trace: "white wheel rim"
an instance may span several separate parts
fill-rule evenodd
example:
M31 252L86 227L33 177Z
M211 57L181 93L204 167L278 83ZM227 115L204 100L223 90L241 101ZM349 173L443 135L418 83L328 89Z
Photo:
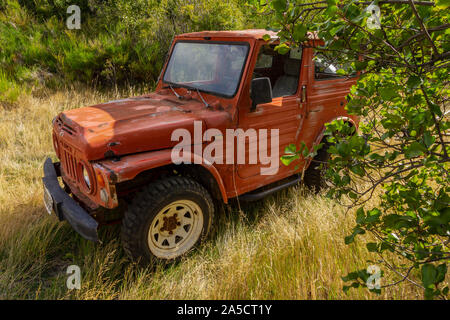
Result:
M195 245L201 234L203 226L203 213L199 205L190 200L179 200L169 204L159 211L151 223L148 234L148 245L150 250L156 257L164 259L173 259L187 252Z

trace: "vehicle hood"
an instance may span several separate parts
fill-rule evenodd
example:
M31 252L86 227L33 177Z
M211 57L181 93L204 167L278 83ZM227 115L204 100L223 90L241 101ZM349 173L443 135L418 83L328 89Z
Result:
M208 108L201 102L195 99L185 100L178 100L174 95L153 93L148 95L124 99L72 110L66 111L57 116L54 121L55 135L61 140L77 149L86 160L97 160L109 157L169 148L178 144L179 140L171 141L172 132L177 129L187 129L194 141L194 121L201 121L202 133L208 128L216 128L220 130L226 127L231 120L230 114L221 108Z

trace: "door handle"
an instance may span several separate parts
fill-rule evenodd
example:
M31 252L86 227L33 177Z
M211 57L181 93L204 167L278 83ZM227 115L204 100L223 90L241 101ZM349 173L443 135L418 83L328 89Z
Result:
M309 111L308 108L308 103L306 103L307 96L306 95L306 85L302 85L301 90L301 94L300 92L301 97L300 98L300 102L304 105L305 111L305 118L309 117L308 116Z

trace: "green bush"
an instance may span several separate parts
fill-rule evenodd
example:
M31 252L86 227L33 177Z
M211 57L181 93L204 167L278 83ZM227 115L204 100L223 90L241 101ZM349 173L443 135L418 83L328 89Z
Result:
M204 30L222 30L239 29L263 25L261 18L249 14L249 9L243 0L189 0L137 0L133 1L123 0L0 0L0 67L3 82L10 82L11 88L15 86L24 86L30 89L37 89L45 87L55 88L79 82L87 85L108 86L138 85L148 87L154 86L174 34ZM81 30L70 30L66 28L67 7L74 3L79 4L81 11Z
M22 90L22 88L12 79L8 78L6 74L0 70L0 99L3 103L8 104L15 102L19 96Z

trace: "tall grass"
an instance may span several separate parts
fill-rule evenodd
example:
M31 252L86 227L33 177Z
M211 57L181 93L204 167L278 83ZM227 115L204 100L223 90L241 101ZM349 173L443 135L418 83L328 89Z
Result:
M367 268L369 259L375 260L364 247L364 241L348 246L344 244L344 236L349 234L354 218L352 214L346 214L340 206L321 195L313 195L301 187L282 192L257 204L242 206L242 213L234 205L216 217L216 231L211 240L177 264L166 267L141 268L132 263L125 257L120 245L118 226L101 229L102 244L95 244L82 239L65 223L59 223L56 218L47 214L42 203L42 163L46 156L54 157L51 141L51 119L60 111L140 93L133 90L104 93L92 90L79 89L45 93L40 98L21 94L15 109L0 108L0 299L12 298L41 299L304 299L419 299L423 293L407 283L386 289L380 297L362 289L343 294L341 277L351 270ZM82 289L71 291L66 288L66 268L73 264L80 266L82 274Z

